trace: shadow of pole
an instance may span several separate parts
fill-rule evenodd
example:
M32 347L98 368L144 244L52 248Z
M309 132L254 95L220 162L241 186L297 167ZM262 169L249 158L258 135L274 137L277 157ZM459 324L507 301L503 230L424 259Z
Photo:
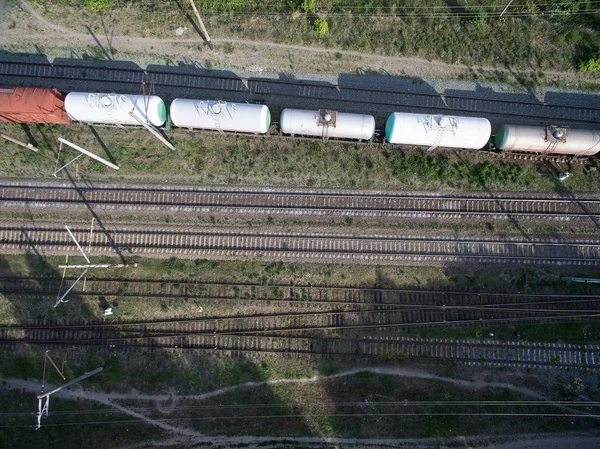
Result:
M100 136L98 134L94 127L91 125L89 125L89 128L92 133L98 142L105 152L109 159L113 164L118 165L116 160L111 153L108 148L104 143Z
M98 46L105 55L108 60L113 60L111 53L103 46L89 25L86 25L86 28Z
M553 176L551 178L554 184L555 188L554 190L562 197L570 200L580 208L584 212L594 225L596 228L600 228L600 218L594 215L586 205L576 198L572 191L561 181L558 179L557 172L565 171L558 167L557 167L549 161L544 161L544 164ZM571 171L570 163L567 171Z
M205 37L203 32L197 24L193 17L189 13L187 8L183 4L185 0L175 0L175 2L178 6L187 20L191 25L195 31L203 40L205 46L210 46L210 44Z
M114 49L112 45L113 38L114 34L114 23L113 21L113 26L111 30L110 37L104 20L104 16L102 14L101 18L101 22L104 33L107 41L108 49L111 55L114 53Z
M484 191L488 194L490 198L494 199L502 213L506 215L509 222L529 241L531 241L531 239L527 232L522 228L517 219L510 214L496 196L492 190L488 187L486 182L484 178L480 176L476 176L477 183L481 188ZM455 153L457 157L465 166L469 166L462 156L461 150L457 150Z

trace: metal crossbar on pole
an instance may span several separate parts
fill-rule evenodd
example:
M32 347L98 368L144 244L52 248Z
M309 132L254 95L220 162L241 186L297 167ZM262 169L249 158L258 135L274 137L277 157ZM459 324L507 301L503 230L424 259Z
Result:
M71 291L77 284L86 274L88 270L89 269L85 269L85 270L76 280L62 296L57 301L54 306L55 309L60 303L65 302L63 300Z
M81 147L66 140L59 136L58 141L61 143L63 143L80 152L102 163L107 166L116 170L119 170L119 166L108 161ZM63 166L61 169L56 171L56 173L64 168Z
M126 268L130 266L129 264L83 264L79 265L59 265L58 268L61 269L80 269L101 268L105 268L109 269L118 268ZM137 264L132 264L131 266L137 267Z
M65 384L47 393L38 395L37 397L38 401L38 410L36 414L36 421L35 430L38 430L41 426L41 418L43 413L48 417L49 405L49 399L51 395L74 384L79 382L96 374L104 370L102 366L96 369L68 382ZM46 400L43 405L42 402L45 398Z

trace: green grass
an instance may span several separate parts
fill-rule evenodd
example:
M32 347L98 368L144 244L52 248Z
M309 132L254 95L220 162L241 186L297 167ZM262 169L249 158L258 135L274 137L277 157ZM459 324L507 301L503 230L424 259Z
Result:
M105 449L148 441L161 440L168 437L168 433L156 427L134 422L122 423L118 421L131 420L130 416L109 409L105 406L96 402L80 400L76 401L63 398L51 400L49 417L42 417L42 428L36 432L31 429L36 419L33 414L37 405L32 399L34 395L16 390L3 391L0 403L0 447L7 449L15 449L41 447L72 449L80 449L83 441L93 441L94 448ZM85 424L89 422L100 422L103 424Z
M492 0L453 3L441 0L430 1L425 5L415 0L406 3L358 1L350 5L341 0L324 0L315 2L314 8L297 1L271 1L242 2L235 0L221 2L207 1L196 1L200 11L215 11L219 14L204 14L203 20L213 36L250 39L294 44L317 45L394 56L414 56L445 61L452 64L510 66L526 70L561 71L575 71L600 49L599 14L577 14L577 10L589 7L584 0L567 5L561 0L555 0L538 4L531 2L510 7L512 13L526 13L526 17L498 17L502 6ZM164 2L159 5L139 1L113 0L112 15L127 14L127 23L116 23L117 30L124 34L139 34L160 37L170 36L174 28L188 24L176 2ZM49 18L61 21L66 10L75 15L69 24L76 27L82 16L93 16L91 5L97 3L101 10L108 0L57 0L42 2L37 0L38 6ZM327 19L328 31L322 36L315 34L313 27L317 19ZM548 15L543 14L568 9L570 14ZM450 12L472 15L468 17L451 16ZM424 12L435 13L442 17L425 17ZM87 5L78 13L74 6ZM491 17L485 17L486 10Z
M460 340L467 339L491 339L503 341L519 341L549 343L563 343L583 345L600 343L600 322L591 318L583 321L556 323L540 323L480 326L462 326L454 328L409 328L400 332L400 335L425 338L448 338Z
M490 156L483 152L439 151L432 153L416 149L399 149L391 146L361 145L329 142L325 143L188 132L180 130L171 131L170 136L178 151L171 152L144 130L97 127L96 132L112 156L107 156L87 126L29 126L33 142L40 148L40 153L33 153L4 141L0 143L0 176L37 177L52 173L56 165L57 137L62 136L104 157L113 158L122 169L114 171L98 162L86 159L69 168L70 177L78 175L81 179L96 180L165 182L222 185L256 185L322 187L401 189L468 189L564 191L597 191L600 187L600 176L596 173L584 174L582 165L576 164L572 167L573 176L563 183L556 181L556 173L545 164L523 163L509 163ZM18 139L30 140L20 126L1 125L0 130ZM73 151L65 150L61 157L63 162L74 156Z

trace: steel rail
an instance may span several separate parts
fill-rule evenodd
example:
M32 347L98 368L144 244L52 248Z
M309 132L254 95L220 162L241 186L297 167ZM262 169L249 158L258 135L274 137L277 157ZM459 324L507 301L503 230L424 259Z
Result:
M572 295L556 294L544 295L417 290L339 287L317 287L298 285L294 286L243 284L214 284L182 280L160 281L140 279L88 279L85 291L80 284L72 292L80 297L99 296L111 296L121 299L134 298L159 299L170 298L201 299L214 302L251 302L262 303L275 301L274 305L278 307L297 305L309 307L329 305L344 306L374 306L384 308L428 308L446 307L450 309L489 308L538 308L542 306L550 308L567 307L579 310L583 307L600 303L600 296L579 294ZM21 298L29 295L54 297L59 288L60 280L56 277L0 277L0 293L7 295L18 294ZM77 278L68 276L63 280L69 284Z
M263 188L233 190L214 188L209 189L161 188L154 186L125 186L113 187L107 183L91 186L67 186L63 183L25 181L20 183L0 184L0 198L5 209L22 207L45 210L52 207L63 209L75 206L86 208L93 205L113 213L129 213L136 211L190 214L204 213L254 215L329 216L362 216L370 218L386 218L399 217L422 218L444 217L448 218L473 217L498 218L510 216L521 217L542 217L564 220L572 218L588 218L593 221L600 216L600 198L553 198L549 195L533 197L504 197L443 195L429 194L397 194L385 192L304 191L298 190Z
M209 187L205 188L195 188L184 186L129 185L96 183L92 186L84 184L74 186L61 182L52 182L33 180L0 180L0 198L5 209L26 207L30 210L69 209L87 210L92 205L108 213L130 213L134 211L151 211L155 213L193 215L200 213L233 215L314 217L347 216L374 219L404 218L421 219L440 218L455 219L463 217L493 219L510 217L529 218L549 218L557 220L588 219L595 223L600 214L600 199L590 195L565 198L539 194L534 197L521 195L508 196L503 194L493 197L488 194L455 195L426 193L409 193L332 190L320 189L244 188Z
M202 229L175 228L151 230L147 228L133 228L128 226L103 228L103 233L97 233L92 242L88 242L88 230L74 228L73 232L82 245L90 245L97 252L109 253L127 251L141 254L182 256L196 258L201 255L213 257L253 257L267 259L360 261L364 263L378 263L470 261L514 263L559 264L594 266L600 264L600 242L596 240L546 238L491 240L481 238L441 237L437 238L414 236L320 233L265 232L247 231L218 231ZM0 226L0 250L9 253L20 252L34 248L76 254L62 228L34 226Z
M565 313L542 316L530 313L523 313L516 317L505 311L506 316L483 318L473 313L467 313L462 318L459 314L445 313L445 309L439 309L443 313L418 315L414 321L393 321L416 316L409 311L403 310L399 313L395 310L347 312L303 313L253 317L219 317L161 322L129 322L96 324L40 325L28 325L20 324L0 326L0 341L15 341L20 334L23 341L31 342L46 338L44 335L63 335L64 341L80 342L89 339L107 338L120 340L145 338L208 335L275 335L283 332L286 336L301 335L310 331L337 331L399 329L429 327L456 327L460 326L528 323L578 321L600 317L600 310L596 309L589 313L580 313L587 311L576 310ZM352 314L365 321L356 320L352 321ZM495 312L496 316L503 314ZM377 315L372 318L367 315ZM323 318L327 319L319 322Z
M511 367L526 367L595 370L600 369L600 346L596 345L581 346L566 344L549 344L513 342L439 340L398 337L373 337L355 338L263 336L217 335L199 335L201 336L161 337L143 340L130 340L120 341L111 339L80 342L80 346L124 350L141 348L153 350L160 349L169 349L225 351L236 353L275 353L291 355L314 355L322 357L341 356L414 359L425 360L440 360L479 365ZM73 342L54 342L46 341L38 343L47 346L73 346ZM15 341L5 341L0 344L7 346L18 346L34 344Z

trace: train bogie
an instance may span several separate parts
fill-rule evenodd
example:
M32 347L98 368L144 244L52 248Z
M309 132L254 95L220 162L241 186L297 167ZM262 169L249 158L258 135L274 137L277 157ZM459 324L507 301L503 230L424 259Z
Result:
M392 113L387 121L385 131L386 138L390 143L419 146L474 149L480 149L487 145L491 134L491 124L486 118L402 113Z
M73 120L86 123L111 124L116 125L139 125L140 123L131 116L131 112L140 120L148 124L159 127L166 122L166 108L162 99L156 96L136 95L128 95L112 93L99 93L71 92L66 96L65 103L67 113Z
M0 122L28 123L66 124L70 123L69 117L65 111L64 100L64 96L55 89L31 87L0 87Z
M541 127L526 126L504 125L497 132L494 139L495 146L500 150L511 151L532 152L546 154L562 154L588 156L600 152L600 131L576 129L555 126Z
M373 137L375 130L375 120L373 116L369 115L344 113L328 110L312 111L308 110L284 109L281 114L280 119L280 129L284 134L316 136L327 138L353 139L360 140L368 140Z
M229 103L220 101L206 100L174 99L170 107L170 113L173 124L178 127L217 130L236 132L266 134L271 123L271 115L267 106L263 105L240 103Z

